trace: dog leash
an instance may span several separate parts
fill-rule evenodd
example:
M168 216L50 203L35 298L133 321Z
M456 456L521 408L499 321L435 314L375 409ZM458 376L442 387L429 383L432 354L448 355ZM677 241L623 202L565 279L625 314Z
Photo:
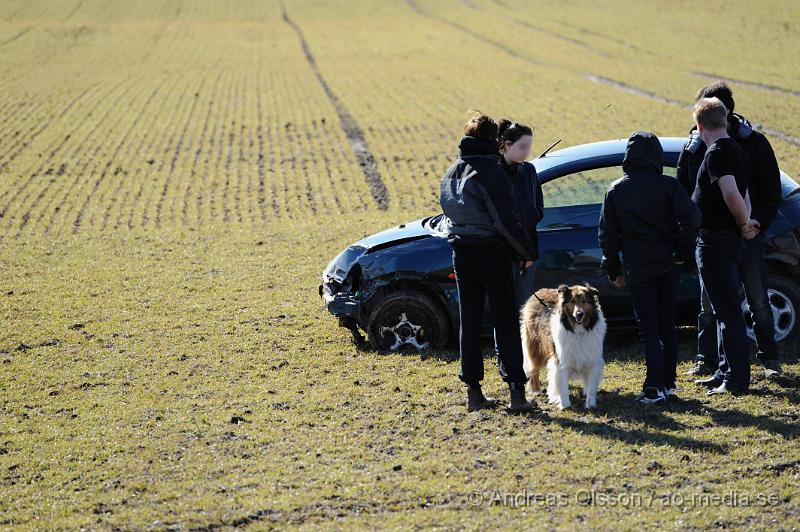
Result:
M544 301L534 292L533 295L539 302L542 306L548 310L552 310L552 307L550 306Z
M549 305L538 296L535 291L534 291L532 295L537 299L542 306L548 310L552 310L552 307ZM522 276L524 275L525 271L524 267L521 267L519 272L521 277Z

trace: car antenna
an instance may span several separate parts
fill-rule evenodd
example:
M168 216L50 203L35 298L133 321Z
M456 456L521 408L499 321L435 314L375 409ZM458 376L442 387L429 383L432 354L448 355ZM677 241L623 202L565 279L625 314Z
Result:
M553 148L557 145L565 138L578 129L587 123L595 117L603 112L613 105L609 103L607 106L593 114L571 130L565 134L560 138L552 144L543 152L536 159L543 157Z

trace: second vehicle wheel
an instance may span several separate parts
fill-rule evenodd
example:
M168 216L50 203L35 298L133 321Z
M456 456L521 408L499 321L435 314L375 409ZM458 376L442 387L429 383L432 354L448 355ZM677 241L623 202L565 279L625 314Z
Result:
M773 315L775 340L777 342L791 341L797 337L800 330L800 323L798 319L798 311L800 311L800 289L796 284L781 276L769 274L767 283L769 300ZM753 329L753 321L746 301L742 302L742 307L747 327L747 336L755 342L755 335Z
M447 317L440 305L425 293L414 290L400 290L389 294L373 308L368 320L368 337L373 348L383 351L397 351L405 345L418 350L445 347L449 338L449 326Z

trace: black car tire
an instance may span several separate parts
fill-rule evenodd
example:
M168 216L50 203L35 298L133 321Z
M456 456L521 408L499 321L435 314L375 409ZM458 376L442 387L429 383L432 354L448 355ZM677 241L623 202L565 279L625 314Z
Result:
M367 330L369 341L372 347L380 351L389 351L396 350L405 345L418 349L446 347L449 339L449 325L447 314L433 298L418 290L402 289L389 294L375 305L369 316ZM388 331L384 328L392 328L394 332ZM402 319L405 314L406 321Z
M800 334L800 293L800 287L794 282L780 275L768 274L767 285L770 296L770 303L773 307L773 312L779 312L778 320L779 326L788 327L793 323L792 328L784 338L778 338L776 333L776 340L782 343L793 342ZM753 339L751 330L752 326L752 321L747 315L745 316L748 329L748 336Z

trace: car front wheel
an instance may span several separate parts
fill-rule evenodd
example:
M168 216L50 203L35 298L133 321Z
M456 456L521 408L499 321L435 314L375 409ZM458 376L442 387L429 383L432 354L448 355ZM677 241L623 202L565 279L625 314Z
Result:
M441 307L428 295L420 291L403 289L389 294L374 307L368 319L368 337L372 347L381 351L397 351L405 345L418 350L429 348L442 348L448 343L449 331L447 317Z

